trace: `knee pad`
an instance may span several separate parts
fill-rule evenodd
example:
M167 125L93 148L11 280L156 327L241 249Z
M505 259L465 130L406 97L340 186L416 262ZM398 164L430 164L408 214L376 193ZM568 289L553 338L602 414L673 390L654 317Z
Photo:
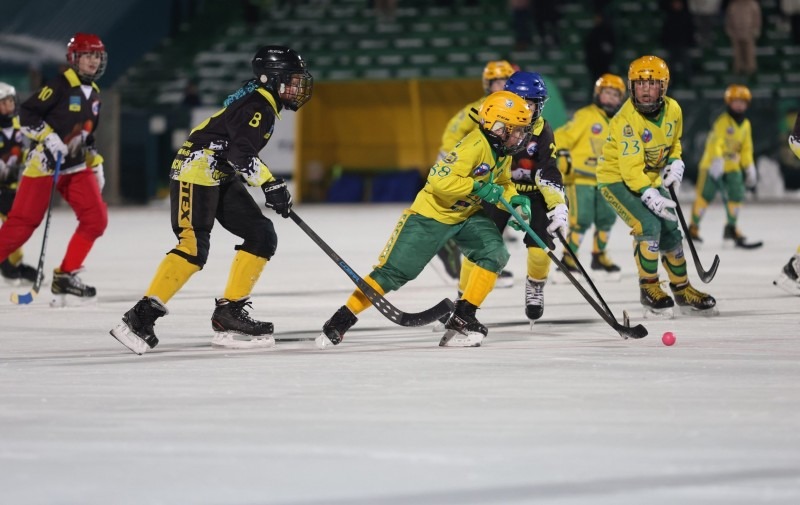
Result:
M277 247L277 235L275 231L273 223L265 217L263 219L253 223L248 233L244 238L244 242L234 249L245 251L257 256L265 258L268 260L275 254Z

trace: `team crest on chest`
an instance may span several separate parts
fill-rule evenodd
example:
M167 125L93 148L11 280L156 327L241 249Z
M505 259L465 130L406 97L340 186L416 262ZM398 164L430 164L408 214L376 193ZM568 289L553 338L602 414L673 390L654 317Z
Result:
M652 140L653 136L649 129L644 129L643 133L642 134L642 140L646 143Z
M629 125L625 125L625 127L623 129L623 136L626 137L633 137L633 130L631 126Z
M526 149L526 151L528 155L533 156L537 153L538 149L538 142L534 141L531 141L528 145Z
M602 125L599 123L594 123L591 128L592 133L596 135L601 133L603 129Z
M78 96L70 96L69 99L69 105L68 110L72 112L79 112L81 109L81 98Z
M452 164L456 162L458 158L456 153L455 151L451 151L444 157L442 161L446 164Z
M735 131L733 127L731 126L730 126L726 129L726 133L729 135L732 135L734 132Z
M476 167L473 171L473 175L476 176L482 176L486 174L490 171L490 166L486 163L481 163L480 165Z

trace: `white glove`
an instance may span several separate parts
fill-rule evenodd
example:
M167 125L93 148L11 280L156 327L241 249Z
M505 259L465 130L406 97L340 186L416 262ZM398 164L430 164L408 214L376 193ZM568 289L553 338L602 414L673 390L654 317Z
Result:
M98 185L101 193L105 185L104 168L102 163L101 163L96 166L91 168L97 180Z
M562 237L566 238L568 235L568 217L569 213L568 208L565 204L558 204L555 208L547 213L547 217L550 219L550 223L546 229L551 236L556 237L558 232L560 232Z
M1 159L0 160L0 182L4 181L7 179L9 172L9 165L11 164L8 164Z
M68 148L67 147L59 136L54 132L52 132L43 139L43 143L53 157L53 159L57 159L57 155L60 153L62 157L62 161L64 157L65 158L68 152Z
M757 175L756 168L754 164L750 164L745 170L745 186L748 188L754 188L757 183Z
M651 187L644 192L641 197L642 202L646 205L649 210L659 217L671 221L677 221L677 216L668 210L676 208L677 203L665 197L655 188Z
M722 176L724 172L724 158L718 157L713 159L709 167L708 172L709 176L715 180L719 180Z
M669 165L665 167L662 176L663 185L668 188L673 187L676 192L678 191L685 169L685 163L681 160L675 160Z

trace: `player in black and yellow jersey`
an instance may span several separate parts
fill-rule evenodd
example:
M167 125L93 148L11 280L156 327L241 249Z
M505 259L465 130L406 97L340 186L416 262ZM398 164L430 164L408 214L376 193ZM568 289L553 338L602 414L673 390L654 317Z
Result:
M60 266L55 269L51 286L52 306L78 305L95 301L96 289L83 283L78 275L96 240L104 233L108 222L107 209L101 195L103 180L103 158L97 152L94 145L94 135L99 123L101 104L99 89L95 82L102 76L106 68L107 56L103 42L94 34L78 33L68 42L66 58L70 68L46 84L20 105L19 118L22 133L33 140L26 157L21 181L7 220L0 229L0 262L4 260L27 241L44 218L49 204L57 156L62 158L61 172L58 177L56 189L75 212L78 225L70 240Z
M683 129L682 111L677 101L666 96L669 80L669 69L663 60L655 56L643 56L630 63L628 74L629 97L610 122L609 135L597 168L597 181L601 192L623 221L630 227L634 242L634 255L639 275L640 297L645 316L673 317L673 308L676 302L683 311L705 315L717 315L714 297L696 290L689 282L682 243L683 238L677 224L677 217L673 211L676 205L664 187L678 190L685 169L680 141ZM658 275L659 256L668 276L674 300L662 289Z
M488 96L478 110L479 127L466 135L448 154L431 168L425 185L409 209L402 214L387 244L382 250L378 264L365 280L381 294L396 290L416 278L446 241L453 239L467 259L475 264L464 287L463 296L456 302L454 311L446 323L440 346L478 346L489 331L475 317L475 312L494 287L498 276L509 259L509 255L497 226L481 209L498 205L501 197L520 208L525 215L530 216L530 201L518 194L511 177L512 155L526 147L529 138L532 110L522 98L507 91L498 91ZM348 330L358 321L356 315L372 305L360 290L355 290L348 299L323 326L317 341L319 347L339 344Z
M214 333L212 345L219 347L250 347L274 345L273 324L255 320L248 315L249 297L266 264L276 251L277 238L272 221L265 216L247 190L245 184L263 189L267 206L286 218L292 206L292 198L283 180L274 177L258 155L269 141L281 109L298 110L312 97L313 81L304 61L294 50L283 46L265 46L258 50L252 61L254 77L225 100L223 108L194 128L178 152L170 171L171 223L179 242L164 258L143 298L123 316L122 322L111 331L112 335L135 353L142 354L159 343L153 329L154 321L167 313L166 303L177 293L188 279L203 267L208 257L211 231L215 220L224 228L244 240L238 247L223 294L217 301L211 322Z
M17 190L25 148L17 114L17 97L15 87L0 81L0 220L5 221L7 216L11 209ZM23 253L22 248L18 248L0 263L0 274L6 282L12 285L19 285L22 281L34 283L36 279L36 268L22 262Z
M555 131L559 168L563 173L570 205L570 228L568 243L573 252L577 252L587 231L594 225L591 269L597 273L601 273L607 280L621 280L621 269L607 256L606 249L610 231L616 219L616 214L597 188L596 167L608 134L608 126L611 119L619 109L626 94L626 87L622 78L612 74L604 74L595 82L593 103L577 110L569 121ZM571 272L579 271L571 256L565 253L562 261Z

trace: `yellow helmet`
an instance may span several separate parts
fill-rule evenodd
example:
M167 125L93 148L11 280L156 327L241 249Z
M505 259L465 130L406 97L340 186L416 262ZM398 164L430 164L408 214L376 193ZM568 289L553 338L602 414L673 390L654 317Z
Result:
M742 100L748 103L750 103L752 99L752 95L748 87L743 85L731 84L726 90L724 94L724 100L727 105L730 105L732 101L737 100Z
M499 60L497 61L489 61L483 70L482 79L483 86L486 93L487 94L491 93L489 88L491 81L499 79L508 79L515 71L511 64L505 60Z
M599 94L603 88L611 88L619 91L622 97L625 95L627 91L625 83L621 77L610 73L607 73L602 75L596 80L594 90L595 95Z
M481 130L487 138L494 149L500 156L517 153L526 146L530 137L531 125L533 114L532 110L523 98L510 91L499 91L491 94L484 100L478 111L479 122Z
M657 112L663 105L670 78L668 66L662 59L656 56L647 55L639 58L633 61L630 65L628 73L628 88L634 107L640 112L647 114ZM654 81L660 83L659 99L654 103L650 104L645 104L638 102L634 91L634 81Z

